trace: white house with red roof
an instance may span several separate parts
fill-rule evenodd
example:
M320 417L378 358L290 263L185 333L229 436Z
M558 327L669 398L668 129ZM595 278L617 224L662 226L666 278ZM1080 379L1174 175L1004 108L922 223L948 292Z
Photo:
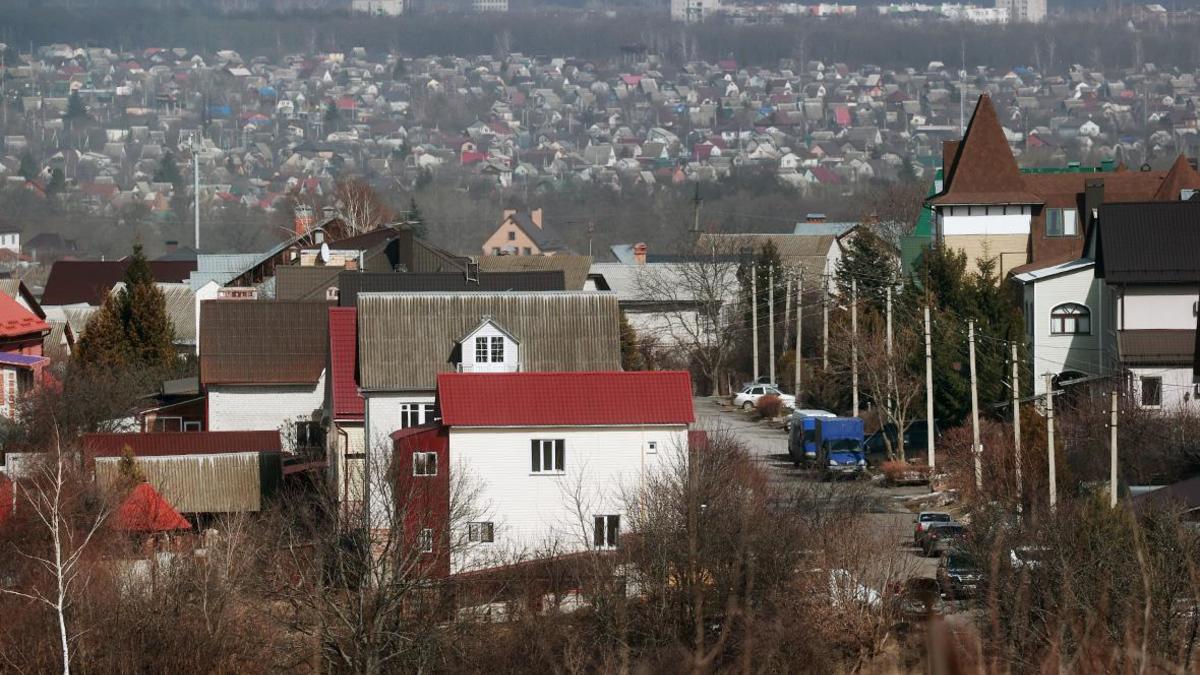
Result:
M445 373L438 375L437 398L442 421L393 433L395 472L395 507L409 547L442 575L487 568L519 561L621 546L621 534L629 530L628 509L651 475L681 467L687 461L688 427L694 420L691 382L687 372L658 371L650 372L573 372ZM451 503L468 495L470 503Z
M50 331L50 326L43 319L8 295L0 292L0 417L11 417L15 414L18 401L37 384L41 381L44 369L50 360L43 356L43 340Z

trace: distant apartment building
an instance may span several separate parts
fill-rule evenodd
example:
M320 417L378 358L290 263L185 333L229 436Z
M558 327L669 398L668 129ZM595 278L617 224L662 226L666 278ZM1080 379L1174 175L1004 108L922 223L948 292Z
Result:
M1045 21L1047 13L1047 0L996 0L997 9L1006 9L1008 13L1008 21L1016 23L1040 23Z
M671 0L671 16L673 21L679 21L689 23L702 22L721 11L721 0Z
M363 13L375 15L396 16L403 14L405 6L405 0L352 0L352 11L356 13Z
M509 0L472 0L472 6L475 12L483 13L486 12L500 12L498 13L508 12L509 8Z

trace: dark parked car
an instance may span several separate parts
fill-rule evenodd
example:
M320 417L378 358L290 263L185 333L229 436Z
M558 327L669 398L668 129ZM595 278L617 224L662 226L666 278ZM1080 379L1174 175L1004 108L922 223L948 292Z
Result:
M945 553L940 560L937 572L937 576L942 594L951 599L971 597L979 592L982 581L982 568L969 555L957 550L950 550Z
M928 557L935 556L939 554L959 547L966 534L966 530L964 526L958 523L951 522L949 523L933 523L926 533L923 542L923 552Z
M877 464L887 459L887 442L890 441L894 453L898 448L898 437L896 431L896 425L889 423L869 436L864 443L869 462ZM923 419L913 421L909 423L904 434L905 455L911 459L917 453L926 451L928 434L927 423ZM935 419L934 430L935 438L941 434Z

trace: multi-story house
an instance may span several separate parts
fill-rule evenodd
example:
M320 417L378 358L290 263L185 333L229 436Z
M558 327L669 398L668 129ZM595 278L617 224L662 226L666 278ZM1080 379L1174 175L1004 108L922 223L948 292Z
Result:
M394 509L408 549L440 574L474 570L537 558L620 547L622 534L631 529L627 510L657 472L687 469L688 427L694 420L690 379L686 371L561 373L555 372L447 373L437 376L437 399L442 417L440 423L396 431L391 437L397 466Z

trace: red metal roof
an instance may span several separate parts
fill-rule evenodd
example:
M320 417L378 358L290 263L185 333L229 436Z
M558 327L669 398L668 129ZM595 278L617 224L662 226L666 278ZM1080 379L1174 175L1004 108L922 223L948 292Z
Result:
M114 513L114 527L120 530L136 532L159 532L191 529L191 524L176 511L173 506L148 483L141 483L135 487Z
M160 456L217 454L243 452L280 452L282 447L278 430L266 431L172 432L138 433L91 433L83 435L82 441L85 457L90 461L96 457L120 457L128 447L134 456Z
M28 310L7 294L0 293L0 337L10 338L49 331L49 325L40 319L32 312Z
M688 424L694 421L692 391L689 373L680 371L649 371L645 372L599 372L447 373L438 375L438 398L444 424L448 426L595 426L662 424Z
M364 419L364 400L358 391L355 375L357 352L356 307L331 307L329 311L329 329L331 364L330 374L335 419L360 420Z

